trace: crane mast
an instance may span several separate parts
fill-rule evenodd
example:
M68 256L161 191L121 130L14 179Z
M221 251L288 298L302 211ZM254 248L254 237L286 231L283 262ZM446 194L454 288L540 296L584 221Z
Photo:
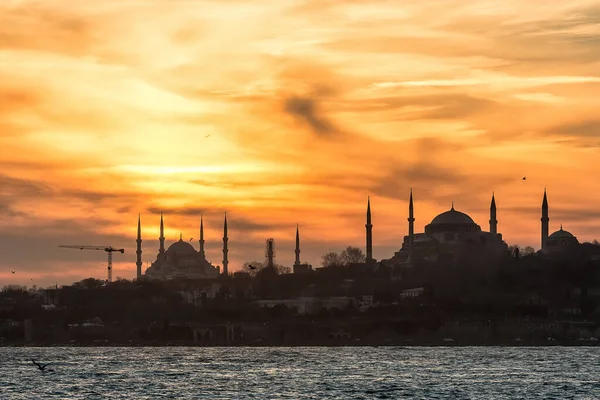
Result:
M122 254L124 253L124 249L118 249L111 246L100 246L78 245L59 245L60 248L67 248L85 250L94 250L103 251L107 252L108 256L108 264L107 268L108 272L108 277L107 281L112 283L112 252L119 252Z

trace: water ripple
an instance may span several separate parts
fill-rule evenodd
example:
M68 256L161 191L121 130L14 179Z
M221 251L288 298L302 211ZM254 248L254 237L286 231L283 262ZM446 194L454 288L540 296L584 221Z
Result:
M427 399L592 399L600 397L600 347L550 348L471 347L427 348L423 347L331 348L186 348L182 347L144 348L0 348L0 399L62 398L77 399L366 399L422 398ZM30 362L30 357L44 363L51 362L55 372L42 373Z

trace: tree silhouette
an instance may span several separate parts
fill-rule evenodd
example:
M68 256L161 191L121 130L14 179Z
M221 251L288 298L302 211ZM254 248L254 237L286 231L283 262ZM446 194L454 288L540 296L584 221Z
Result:
M323 267L338 267L343 265L343 262L341 258L340 254L339 254L335 252L328 252L322 256L321 263Z
M360 248L351 246L345 248L340 255L343 264L346 265L357 263L363 263L366 261L366 257Z
M520 255L523 257L535 254L535 250L533 247L529 246L524 246L526 247L520 248Z
M331 252L326 253L322 256L321 263L323 267L336 267L345 266L356 263L363 263L366 261L366 257L360 248L351 246L347 246L341 253Z

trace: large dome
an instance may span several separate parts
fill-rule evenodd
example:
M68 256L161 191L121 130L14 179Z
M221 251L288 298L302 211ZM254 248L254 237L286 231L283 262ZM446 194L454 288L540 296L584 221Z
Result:
M445 225L449 224L458 225L474 225L475 223L471 217L464 213L457 211L453 208L450 210L445 212L438 215L431 221L431 225Z
M553 233L548 237L553 238L574 238L574 235L573 235L569 232L565 230L563 230L562 225L560 229L560 230Z
M185 254L189 254L196 253L196 251L193 246L188 243L184 242L181 238L178 242L173 243L167 250L167 252L172 253Z

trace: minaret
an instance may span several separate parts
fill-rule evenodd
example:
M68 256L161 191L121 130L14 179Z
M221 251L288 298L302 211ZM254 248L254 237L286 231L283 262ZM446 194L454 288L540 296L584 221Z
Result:
M137 271L137 279L140 279L142 275L142 248L141 243L142 245L141 230L141 217L142 216L138 215L137 239L136 241L137 243L137 248L136 253L137 257L136 261Z
M370 197L368 197L368 202L366 216L366 225L365 223L366 231L366 263L373 263L372 248L372 227L371 216L370 201Z
M224 276L228 276L228 246L227 225L227 221L226 214L225 212L224 226L223 247L223 269L222 273Z
M409 215L408 220L409 224L408 231L408 239L409 261L412 260L412 256L414 243L414 220L415 222L414 213L414 209L413 200L412 189L410 189L409 210Z
M544 189L544 193L542 205L541 231L541 247L543 250L546 246L547 239L549 235L549 223L548 204L546 192L546 189Z
M200 248L199 252L203 260L207 259L206 258L204 246L205 242L204 240L203 223L203 215L201 215L200 232L200 237L199 242Z
M490 233L495 234L497 234L497 224L498 222L496 216L496 206L494 193L493 192L490 208L490 222L489 220L490 226Z
M294 267L300 266L301 262L300 261L300 246L299 227L297 223L296 238L295 258Z
M159 250L159 254L163 254L165 252L164 243L165 239L164 235L164 231L163 214L161 210L160 230L160 235L159 239L160 245Z

